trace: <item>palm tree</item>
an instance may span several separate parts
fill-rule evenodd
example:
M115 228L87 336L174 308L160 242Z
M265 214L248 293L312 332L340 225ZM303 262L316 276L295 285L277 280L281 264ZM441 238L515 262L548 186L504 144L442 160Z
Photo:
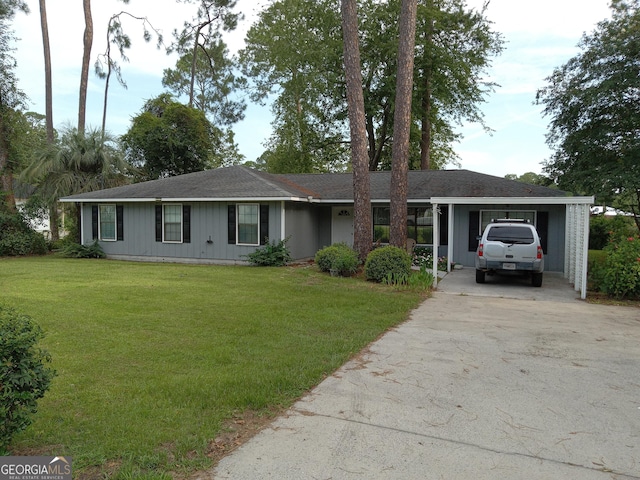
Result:
M129 183L132 169L116 146L115 140L107 133L103 135L100 129L90 129L83 134L75 128L68 128L62 135L60 141L41 152L32 164L22 172L22 179L36 186L36 191L52 205L56 205L59 198L73 194L99 190Z

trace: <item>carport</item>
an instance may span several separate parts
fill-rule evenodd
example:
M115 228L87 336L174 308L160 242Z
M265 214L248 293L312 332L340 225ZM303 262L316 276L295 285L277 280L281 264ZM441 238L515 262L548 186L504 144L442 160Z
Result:
M558 197L430 197L433 210L433 218L439 218L441 207L446 206L448 210L447 223L449 238L456 238L455 224L456 208L475 206L480 207L485 205L510 207L520 205L528 205L535 204L541 206L564 205L566 209L564 239L564 263L563 274L580 294L581 299L586 298L587 288L587 268L590 206L594 203L594 196L563 196ZM433 221L434 252L438 252L439 242L439 222ZM454 241L448 241L447 250L447 257L455 261L457 253ZM434 254L433 273L437 284L437 255ZM451 261L447 268L451 270Z

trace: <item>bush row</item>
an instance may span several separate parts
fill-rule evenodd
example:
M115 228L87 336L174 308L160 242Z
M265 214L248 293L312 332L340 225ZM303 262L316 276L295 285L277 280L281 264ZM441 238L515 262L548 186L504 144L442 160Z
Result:
M613 237L599 255L593 256L594 260L589 264L589 277L594 288L616 299L640 299L640 239L637 235L624 238Z
M377 248L370 252L364 264L364 273L367 280L394 285L407 285L411 287L430 288L433 283L433 276L423 264L418 272L412 272L412 258L405 249L392 246L385 246ZM315 257L315 261L319 269L324 272L330 272L337 275L350 275L356 272L360 263L357 252L344 243L338 243L322 249L318 251Z
M47 243L43 235L32 230L26 221L20 213L14 213L0 212L0 257L5 256L17 256L47 253L48 249Z
M345 276L355 273L360 262L356 251L344 243L338 243L324 248L316 252L315 261L321 271L326 272L334 272L339 275Z

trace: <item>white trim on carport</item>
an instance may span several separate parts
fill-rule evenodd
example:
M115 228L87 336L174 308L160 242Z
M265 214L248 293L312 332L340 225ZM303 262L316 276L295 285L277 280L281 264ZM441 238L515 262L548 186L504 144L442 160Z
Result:
M434 286L437 286L437 266L439 239L437 228L440 222L435 220L440 212L438 205L447 205L450 211L448 225L449 229L448 234L451 240L454 236L453 210L455 205L510 204L566 205L565 232L565 258L564 275L574 286L575 290L579 291L582 299L586 299L587 287L587 269L589 222L590 207L594 202L594 196L573 196L569 197L431 197L434 222L433 245L433 264ZM448 241L448 259L454 258L453 241ZM451 262L448 262L447 270L451 270Z

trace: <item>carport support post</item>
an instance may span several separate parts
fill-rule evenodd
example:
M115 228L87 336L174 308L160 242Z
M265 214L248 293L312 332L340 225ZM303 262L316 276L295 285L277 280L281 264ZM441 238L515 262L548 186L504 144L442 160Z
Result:
M590 210L589 205L585 205L581 205L582 225L583 229L581 233L581 246L582 254L580 259L581 261L581 270L580 287L581 299L586 299L587 293L587 280L588 258L588 247L590 215Z
M453 241L450 239L454 238L454 204L447 204L448 212L448 221L447 230L448 234L447 243L447 272L450 273L451 271L451 266L453 262L454 252Z
M433 230L432 249L432 261L433 259L432 271L434 279L433 284L433 288L437 287L438 281L438 269L439 229L439 225L438 204L433 202L432 207Z

